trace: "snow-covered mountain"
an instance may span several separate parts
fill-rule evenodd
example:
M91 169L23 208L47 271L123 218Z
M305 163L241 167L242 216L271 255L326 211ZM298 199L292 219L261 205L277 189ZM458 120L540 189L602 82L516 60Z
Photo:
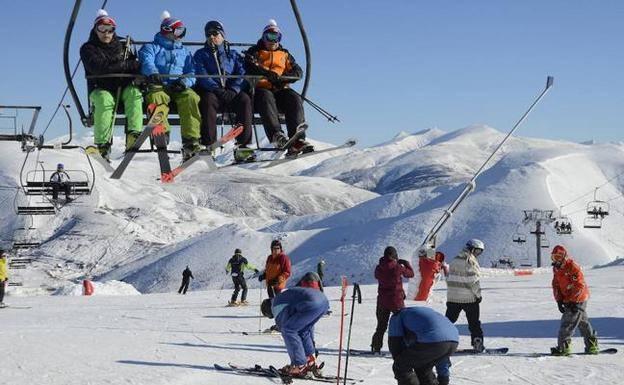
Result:
M25 222L13 212L15 189L0 189L2 212L2 237L4 241L35 236L43 242L40 248L19 252L36 260L31 269L15 272L27 286L58 286L62 281L90 274L105 279L121 279L134 285L141 292L167 292L177 287L181 271L190 264L201 288L220 288L229 280L223 269L234 249L239 247L253 264L263 265L271 239L280 237L293 262L295 276L314 268L320 257L327 261L326 273L330 286L343 274L366 284L374 281L371 272L386 245L395 245L402 257L413 257L427 232L505 135L490 127L477 125L446 133L438 129L400 134L388 142L366 149L353 148L301 159L264 170L253 164L209 173L205 165L198 162L168 186L158 182L158 163L154 154L138 154L121 181L107 179L101 166L94 164L96 172L94 193L64 207L56 217L34 217L34 231L15 230ZM440 250L451 256L470 238L482 238L487 248L481 260L483 266L503 256L510 256L518 263L535 263L535 246L528 226L522 225L523 211L536 208L554 210L570 202L562 211L572 221L573 235L559 236L548 226L546 236L551 245L562 243L585 265L603 264L624 253L622 193L624 180L616 177L624 167L624 144L582 144L560 141L516 137L511 138L478 179L477 186L437 237ZM37 160L50 170L59 160L68 168L89 171L85 155L77 150L47 150L31 155L25 170L34 170ZM0 180L5 187L18 186L23 155L16 143L0 143ZM603 229L584 229L585 208L599 185L598 198L611 203L611 214L604 220ZM528 242L519 247L510 240L517 231L527 236ZM224 164L232 157L230 146L216 161ZM17 202L27 202L27 198L18 194ZM78 139L88 145L90 137ZM318 149L329 145L316 142ZM122 138L116 138L115 143L121 146Z

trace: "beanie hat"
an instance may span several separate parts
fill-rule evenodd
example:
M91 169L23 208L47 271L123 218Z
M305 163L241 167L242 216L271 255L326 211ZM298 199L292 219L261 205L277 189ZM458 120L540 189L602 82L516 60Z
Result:
M261 304L261 312L265 317L273 319L272 307L271 309L272 303L271 299L266 298L268 299L263 300Z
M393 259L398 259L398 256L397 251L394 247L390 246L389 246L385 248L384 253L384 257L387 257Z
M97 12L96 17L94 21L94 26L103 25L109 25L116 26L116 23L113 18L108 15L107 11L103 9L99 9Z
M219 32L225 38L225 34L223 25L221 22L214 20L211 21L207 22L204 29L206 38L207 37L209 37L210 33L210 32L215 31Z
M279 247L283 249L282 246L281 242L278 240L273 240L271 243L271 248L275 247Z
M322 291L321 287L322 287L320 276L317 273L313 272L307 272L299 281L295 286L311 288Z
M270 19L269 24L265 26L263 30L262 37L263 41L268 42L280 42L282 37L281 31L277 25L277 23L274 19Z
M161 20L160 30L161 34L166 35L174 32L178 28L184 27L184 33L175 36L180 38L184 36L186 32L184 24L180 19L171 16L169 12L166 9L161 15Z
M236 249L235 249L234 253L237 254L242 254L242 250L238 248Z

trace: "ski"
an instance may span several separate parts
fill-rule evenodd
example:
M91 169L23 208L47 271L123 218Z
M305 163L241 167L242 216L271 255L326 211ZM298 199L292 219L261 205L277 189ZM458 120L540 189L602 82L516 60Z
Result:
M501 348L486 348L484 351L480 352L473 349L472 348L468 349L457 349L453 355L502 355L506 354L509 350L509 348L505 347Z
M369 350L365 350L349 349L349 355L352 356L376 357L381 358L392 358L391 354L388 352L373 352Z
M336 383L339 379L342 383L345 379L341 377L340 379L335 376L326 376L318 374L310 377L292 377L282 373L278 369L273 366L263 367L257 364L252 367L245 367L230 363L227 367L216 364L214 366L216 370L236 372L240 374L253 375L263 377L272 377L281 379L283 384L289 384L294 382L294 380L301 380L331 383ZM364 381L359 379L347 378L345 383L352 385Z
M115 169L110 163L110 162L103 158L100 153L96 146L87 146L85 149L85 153L92 159L96 160L106 171L107 172L111 173L115 171Z
M164 121L164 119L169 110L168 106L164 104L157 105L151 103L148 107L148 111L151 111L149 121L131 148L127 150L122 160L110 177L112 179L120 179L129 164L144 142L151 136L153 128Z
M212 172L218 168L215 164L212 158L212 151L217 149L217 148L239 136L243 132L244 128L243 125L237 125L231 129L218 140L214 143L209 146L181 164L179 166L172 170L172 175L177 176L180 174L192 164L198 160L203 159L211 170Z
M166 129L164 125L160 124L154 126L151 133L153 141L156 147L158 156L161 173L160 179L162 183L172 183L174 180L174 175L172 172L167 151Z
M308 128L308 124L304 122L297 126L296 133L286 142L284 146L279 149L274 157L274 162L280 160L281 156L291 148L297 140L301 138L305 133ZM266 166L270 167L273 162Z
M315 151L301 154L296 155L298 156L288 158L278 159L273 160L270 164L262 168L268 168L272 167L288 162L320 154L327 152L335 151L352 147L358 142L354 139L348 139L344 144L337 146Z

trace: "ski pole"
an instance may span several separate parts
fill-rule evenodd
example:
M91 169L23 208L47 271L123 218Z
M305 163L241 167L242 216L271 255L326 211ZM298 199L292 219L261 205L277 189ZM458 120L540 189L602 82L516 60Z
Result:
M350 353L350 343L352 327L354 314L355 302L357 296L358 305L362 303L362 298L360 288L358 283L354 283L353 293L349 327L347 340L346 351L345 363L344 380L343 385L346 385L348 370L348 365Z
M347 281L346 276L342 276L341 279L342 284L341 287L341 299L340 297L341 305L341 316L340 323L339 342L338 363L337 374L336 379L337 377L337 385L340 385L341 360L342 354L343 332L344 326L345 304L345 300L347 285Z
M259 322L258 332L262 332L262 325L261 327L263 315L261 310L263 293L262 283L261 286L259 290L260 292L260 303L259 308L258 308L260 313Z

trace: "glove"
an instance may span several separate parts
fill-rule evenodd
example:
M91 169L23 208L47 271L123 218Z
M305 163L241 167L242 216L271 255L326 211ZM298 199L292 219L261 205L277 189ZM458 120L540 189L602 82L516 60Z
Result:
M261 283L265 278L265 274L263 273L258 276L258 279Z
M254 271L256 274L260 272L258 271L260 270L256 269Z
M480 304L482 301L482 297L477 297L476 302L478 304Z
M559 310L562 314L565 313L566 309L565 305L562 301L558 301L557 304Z
M230 102L236 97L237 93L237 92L231 89L218 88L211 91L212 92L219 98L226 101L226 102Z
M265 73L265 77L274 85L280 81L279 78L279 77L276 72L271 71L268 71Z
M273 287L271 286L275 286L278 285L279 281L277 278L275 278L267 282L267 285Z
M168 89L172 92L176 93L185 91L187 88L186 84L184 83L182 79L179 79L172 83L173 84L168 85Z
M162 81L160 77L158 75L160 74L152 74L147 77L147 83L151 85L162 85Z

